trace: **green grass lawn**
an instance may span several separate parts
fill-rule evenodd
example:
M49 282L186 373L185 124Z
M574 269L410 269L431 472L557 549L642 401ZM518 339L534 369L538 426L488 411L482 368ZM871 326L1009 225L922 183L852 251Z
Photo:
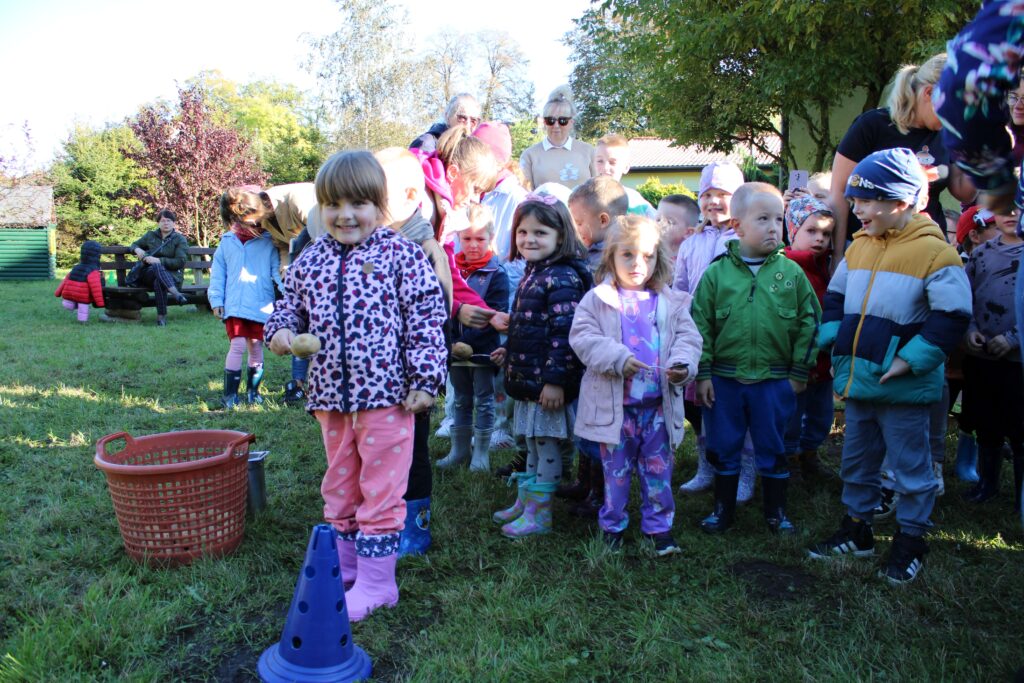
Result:
M227 341L222 326L209 315L172 307L166 328L155 327L153 309L145 310L142 324L102 324L79 325L52 295L57 282L0 284L0 680L252 681L259 654L279 638L311 528L322 519L319 483L325 458L316 422L301 410L279 404L289 364L268 353L265 407L226 413L206 408L218 396ZM790 511L801 532L794 540L770 537L762 523L759 498L740 510L738 527L725 537L706 537L695 526L710 509L710 497L678 498L675 533L685 552L669 559L652 558L632 526L623 555L607 555L592 526L556 509L554 534L516 542L502 538L489 515L510 503L514 492L494 477L437 471L434 489L434 549L425 557L403 559L399 565L401 603L352 627L354 640L372 656L376 680L463 681L764 680L1007 681L1024 662L1022 531L1013 513L1008 475L1002 497L979 509L959 502L962 485L948 477L947 495L938 502L925 572L914 585L896 590L876 578L877 564L866 560L816 565L804 559L803 546L833 531L841 516L839 482L795 487ZM150 569L126 557L103 474L93 466L94 444L101 436L123 430L135 435L197 428L245 430L257 435L257 448L271 450L266 465L269 507L247 525L244 541L236 554L175 569ZM694 471L690 437L677 463L677 484ZM881 522L875 530L885 550L895 527ZM448 442L433 440L434 456L443 455Z

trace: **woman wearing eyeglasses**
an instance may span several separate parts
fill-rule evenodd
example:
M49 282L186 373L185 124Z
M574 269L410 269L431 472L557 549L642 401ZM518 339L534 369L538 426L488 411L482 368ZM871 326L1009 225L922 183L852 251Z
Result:
M572 137L577 110L574 104L569 86L563 85L555 89L550 95L543 109L543 122L546 135L542 141L526 149L521 155L520 162L523 172L532 189L548 182L559 183L571 189L597 175L595 163L595 147Z
M437 141L448 129L457 126L464 126L470 135L481 122L481 108L475 97L468 93L460 93L452 97L446 108L443 122L435 123L428 131L417 138L409 145L410 149L421 149L425 152L432 153L436 151Z

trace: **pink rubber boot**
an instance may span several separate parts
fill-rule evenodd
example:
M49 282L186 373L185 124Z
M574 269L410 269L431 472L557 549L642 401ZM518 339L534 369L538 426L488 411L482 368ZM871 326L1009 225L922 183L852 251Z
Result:
M346 591L354 585L357 575L357 559L355 543L356 533L346 534L338 533L337 538L337 548L339 560L339 565L344 587Z
M399 596L395 575L398 552L393 553L379 557L368 557L357 555L358 568L356 581L352 588L345 595L350 622L358 622L365 618L376 609L382 607L393 607L397 605Z

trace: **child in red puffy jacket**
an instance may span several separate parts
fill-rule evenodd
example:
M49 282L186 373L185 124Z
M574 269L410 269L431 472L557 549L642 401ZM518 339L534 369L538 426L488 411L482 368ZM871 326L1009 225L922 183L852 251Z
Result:
M64 308L68 310L77 310L77 318L80 323L87 323L89 315L89 305L93 304L101 308L105 306L102 290L102 272L100 268L100 255L101 245L97 242L89 240L82 245L80 262L75 265L56 290L55 296L62 298Z

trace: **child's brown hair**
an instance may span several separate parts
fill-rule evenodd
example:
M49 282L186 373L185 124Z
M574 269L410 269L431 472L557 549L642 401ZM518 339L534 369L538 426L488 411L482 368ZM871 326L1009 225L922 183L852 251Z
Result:
M672 283L673 267L665 243L661 238L661 229L655 222L643 216L632 214L618 217L613 223L606 239L600 262L594 278L599 282L609 277L615 280L615 269L614 260L617 248L624 245L636 247L645 236L653 236L656 240L655 245L656 261L645 285L651 291L657 291Z
M344 199L352 201L358 200L367 201L375 205L384 217L384 223L388 222L387 184L384 170L373 154L367 151L345 151L336 153L327 159L317 172L315 180L315 188L318 204L329 205Z
M580 240L570 213L564 204L551 195L541 195L531 194L515 209L512 226L512 236L508 261L513 261L520 257L515 237L516 231L524 217L531 216L539 223L558 232L560 244L550 259L554 260L571 259L583 259L588 251Z
M259 222L268 217L272 213L272 209L268 208L257 188L248 186L228 188L220 197L220 213L222 221L225 226L230 226L236 223ZM159 215L165 215L164 211Z

